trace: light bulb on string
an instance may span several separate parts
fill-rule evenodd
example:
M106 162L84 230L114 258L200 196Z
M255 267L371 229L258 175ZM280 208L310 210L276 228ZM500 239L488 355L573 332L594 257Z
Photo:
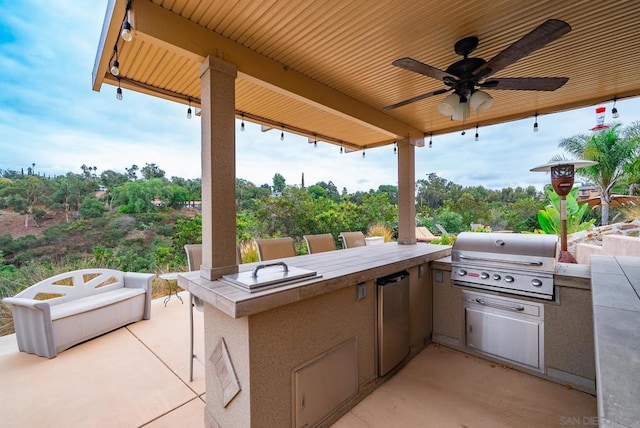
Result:
M244 114L241 114L241 127L240 125L241 132L244 132L245 131Z
M317 139L315 133L314 136L314 148L317 148Z
M131 26L128 20L125 19L125 20L122 25L121 36L126 42L130 42L133 38L131 30Z
M284 141L284 126L282 126L281 131L280 140L283 141Z
M363 149L362 156L362 158L365 158L366 154L365 152L366 148L366 145Z
M116 58L116 60L114 60L110 69L111 74L114 76L118 76L120 71L119 70L119 62Z
M340 154L343 154L343 145L341 141L340 144Z
M187 112L187 119L191 119L192 117L192 115L191 102L189 98L189 106Z
M119 67L118 54L118 49L117 42L114 46L114 53L113 58L114 56L114 60L112 63L110 68L110 72L113 76L118 77L120 73Z
M120 79L118 79L118 87L116 93L116 98L117 100L121 100L123 99L123 95L122 90L120 84Z
M394 155L397 154L397 141L394 141L394 147L393 149Z
M126 42L130 42L132 40L133 36L131 30L131 25L129 21L128 22L128 17L129 11L131 7L131 0L128 0L126 5L125 14L122 25L121 30L121 36Z
M616 119L619 117L619 113L617 108L616 105L617 98L614 97L614 101L612 111L612 116L615 120Z
M536 113L535 116L535 120L533 128L533 132L538 132L538 120L537 122L538 113Z
M475 141L479 141L479 137L478 128L479 125L477 123L476 128L475 137Z
M433 135L431 132L430 137L429 144L429 148L432 148L432 135Z

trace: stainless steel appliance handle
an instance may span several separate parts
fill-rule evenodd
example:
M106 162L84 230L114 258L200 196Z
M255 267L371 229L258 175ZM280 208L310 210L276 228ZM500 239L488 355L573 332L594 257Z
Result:
M486 306L509 311L520 312L525 310L525 306L512 306L489 303L488 303L484 300L480 298L476 298L475 301L479 304Z
M281 266L284 268L284 272L288 272L288 267L286 263L284 262L274 262L276 263L265 264L261 264L256 267L253 271L252 274L252 278L257 278L258 271L261 269L269 267L277 266Z
M496 259L476 257L470 256L466 256L460 253L459 257L460 259L472 261L478 261L493 262L507 264L513 264L529 266L542 266L544 262L537 261L529 262L531 261L526 261L508 260L508 261Z

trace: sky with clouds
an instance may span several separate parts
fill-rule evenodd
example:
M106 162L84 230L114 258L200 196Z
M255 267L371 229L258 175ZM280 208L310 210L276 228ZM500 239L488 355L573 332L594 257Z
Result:
M97 166L99 172L109 169L122 172L133 164L156 163L170 177L196 178L200 176L200 118L186 119L186 106L125 90L122 102L115 99L115 88L104 85L100 93L91 89L91 76L106 7L108 0L28 0L14 1L0 0L0 165L0 169L21 170L35 163L37 172L52 175L81 171L80 165ZM539 132L532 133L534 118L481 128L479 141L474 141L475 130L433 137L433 148L416 148L416 180L421 179L432 173L463 186L481 185L493 189L533 185L540 189L550 181L546 174L528 172L532 167L548 162L554 155L562 154L557 145L562 138L588 132L596 123L595 106L539 117ZM281 142L279 130L262 133L258 125L247 123L243 133L237 121L237 177L247 179L257 185L271 183L275 173L283 174L288 184L299 184L304 173L306 186L321 181L332 181L340 190L345 187L350 191L375 189L382 184L397 184L397 160L392 146L367 150L365 159L360 152L340 154L338 147L321 142L315 147L304 138L285 132L285 140ZM621 123L627 124L640 119L640 97L617 102ZM606 105L609 122L612 102Z

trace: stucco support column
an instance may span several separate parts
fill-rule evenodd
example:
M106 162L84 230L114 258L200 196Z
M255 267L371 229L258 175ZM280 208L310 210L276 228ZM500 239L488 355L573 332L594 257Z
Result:
M200 67L201 91L201 156L202 178L202 257L201 276L211 280L218 278L222 275L238 271L236 256L235 147L235 82L237 71L235 65L214 57L208 57Z
M415 145L410 143L408 140L398 142L398 223L398 244L416 244L415 227Z

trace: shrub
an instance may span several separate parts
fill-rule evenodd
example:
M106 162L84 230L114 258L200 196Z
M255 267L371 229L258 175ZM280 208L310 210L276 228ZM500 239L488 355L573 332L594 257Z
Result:
M242 263L248 263L255 262L259 261L258 252L257 248L254 241L248 241L240 244L240 247Z
M393 234L391 230L384 224L379 223L371 226L367 231L366 235L370 237L377 236L384 236L384 242L391 242L393 239Z
M99 201L93 196L87 196L83 201L79 209L81 217L85 219L96 218L102 217L106 209L103 202Z

